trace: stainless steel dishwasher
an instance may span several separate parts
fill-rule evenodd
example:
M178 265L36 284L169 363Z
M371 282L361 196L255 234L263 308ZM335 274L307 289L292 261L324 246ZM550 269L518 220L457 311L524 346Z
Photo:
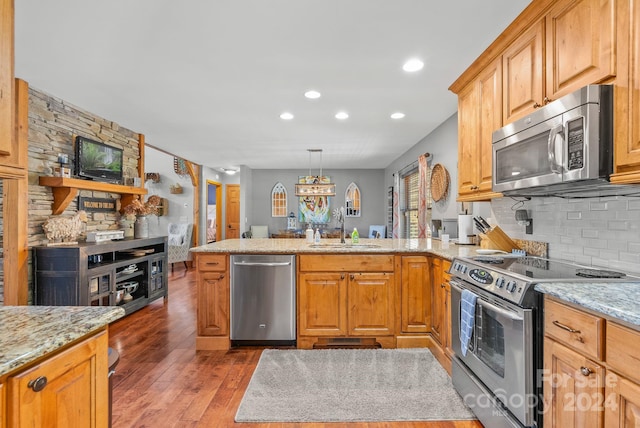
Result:
M231 255L231 329L230 338L233 345L252 344L295 344L296 337L295 255L270 255L252 254L250 255Z

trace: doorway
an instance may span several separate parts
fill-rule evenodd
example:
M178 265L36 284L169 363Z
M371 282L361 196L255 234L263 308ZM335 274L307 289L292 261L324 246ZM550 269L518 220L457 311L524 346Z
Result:
M222 239L221 229L222 219L222 187L221 183L207 180L207 204L206 208L207 212L206 229L206 243L210 243Z
M226 187L226 218L227 228L225 234L225 239L235 239L240 238L240 184L228 184Z

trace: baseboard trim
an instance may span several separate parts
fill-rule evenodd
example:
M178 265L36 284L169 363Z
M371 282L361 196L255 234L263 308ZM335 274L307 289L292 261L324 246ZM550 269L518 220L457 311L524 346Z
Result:
M219 350L230 350L230 340L228 336L196 336L196 350L206 351Z

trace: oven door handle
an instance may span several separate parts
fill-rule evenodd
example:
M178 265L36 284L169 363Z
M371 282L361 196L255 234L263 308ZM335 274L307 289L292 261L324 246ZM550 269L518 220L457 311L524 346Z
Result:
M525 319L510 311L506 310L488 302L488 301L479 296L476 304L488 308L492 311L514 321L522 321ZM449 285L454 288L457 292L462 293L462 288L458 285L459 283L455 281L451 280Z

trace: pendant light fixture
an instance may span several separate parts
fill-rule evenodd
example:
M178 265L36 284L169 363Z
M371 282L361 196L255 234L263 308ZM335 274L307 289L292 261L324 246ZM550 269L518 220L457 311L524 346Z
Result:
M295 184L295 196L336 196L335 184L331 183L322 183L321 181L323 177L322 172L322 149L307 149L309 153L309 161L310 165L309 172L309 177L312 177L312 183L299 183ZM315 176L312 176L311 171L311 158L313 153L320 153L320 164L319 175Z

